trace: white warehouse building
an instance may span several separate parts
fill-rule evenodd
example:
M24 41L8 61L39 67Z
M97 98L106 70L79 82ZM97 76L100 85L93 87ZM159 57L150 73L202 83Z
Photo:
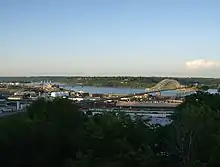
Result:
M68 97L69 96L69 92L51 92L51 97Z

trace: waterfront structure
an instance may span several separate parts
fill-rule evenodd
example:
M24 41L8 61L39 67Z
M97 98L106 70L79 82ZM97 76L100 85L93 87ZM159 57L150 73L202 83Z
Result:
M185 85L181 85L177 80L171 79L164 79L154 86L150 88L146 88L145 90L146 92L151 91L156 91L156 93L159 97L161 94L161 90L166 89L176 89L177 91L177 96L181 96L180 97L188 94L191 93L195 92L197 89L194 87L186 87Z

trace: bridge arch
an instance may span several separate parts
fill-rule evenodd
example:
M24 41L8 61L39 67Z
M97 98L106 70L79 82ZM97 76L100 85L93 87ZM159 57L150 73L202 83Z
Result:
M176 89L184 87L176 80L172 79L165 79L159 82L159 83L154 86L150 88L148 88L144 91L159 91L165 89Z

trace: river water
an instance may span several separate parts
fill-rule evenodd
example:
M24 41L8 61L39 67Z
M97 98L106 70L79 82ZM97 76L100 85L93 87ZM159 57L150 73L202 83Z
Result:
M81 91L94 94L96 93L105 94L127 94L140 93L145 92L145 89L126 88L116 87L103 87L85 86L61 86L65 88L65 89L77 91ZM171 91L167 91L161 92L161 95L164 96L175 96L177 93L177 91L173 90ZM207 91L210 93L217 93L217 89L211 89ZM154 95L154 93L151 94Z
M68 85L54 82L51 83L54 84L60 85L59 86L68 90L78 91L82 91L86 93L96 94L128 94L141 93L145 92L145 89L130 88L116 87L104 87L86 86L82 86ZM171 91L165 91L161 92L161 95L164 96L173 96L177 95L177 91L173 90ZM217 89L209 89L208 92L211 93L217 93ZM34 84L43 84L41 83L31 83ZM150 93L153 95L156 93ZM187 95L191 94L189 93L190 94L185 94ZM45 84L47 84L46 82ZM192 91L191 93L193 93Z

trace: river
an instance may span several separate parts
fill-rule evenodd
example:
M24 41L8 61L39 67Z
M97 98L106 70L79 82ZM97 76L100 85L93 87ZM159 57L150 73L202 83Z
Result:
M86 93L96 94L128 94L141 93L145 92L145 89L130 88L118 87L104 87L86 86L69 85L53 82L52 83L52 84L56 84L60 86L62 88L64 88L68 90L78 91L82 91ZM173 96L177 95L177 91L173 90L171 91L167 91L161 92L161 95L164 96ZM217 93L217 89L209 89L208 92L211 93ZM37 83L31 83L34 84L41 84L43 83L39 83L35 82ZM153 95L156 93L150 93ZM189 93L190 94L185 94L187 95L191 94ZM47 84L49 83L44 83Z
M96 93L105 94L127 94L140 93L145 92L145 89L128 88L114 87L103 87L85 86L61 86L65 88L65 89L77 91L81 91L94 94ZM173 90L174 91L167 91L161 92L161 95L164 96L173 96L177 95L177 91ZM208 92L211 93L217 93L217 89L209 89ZM154 94L155 93L151 94L154 95Z

